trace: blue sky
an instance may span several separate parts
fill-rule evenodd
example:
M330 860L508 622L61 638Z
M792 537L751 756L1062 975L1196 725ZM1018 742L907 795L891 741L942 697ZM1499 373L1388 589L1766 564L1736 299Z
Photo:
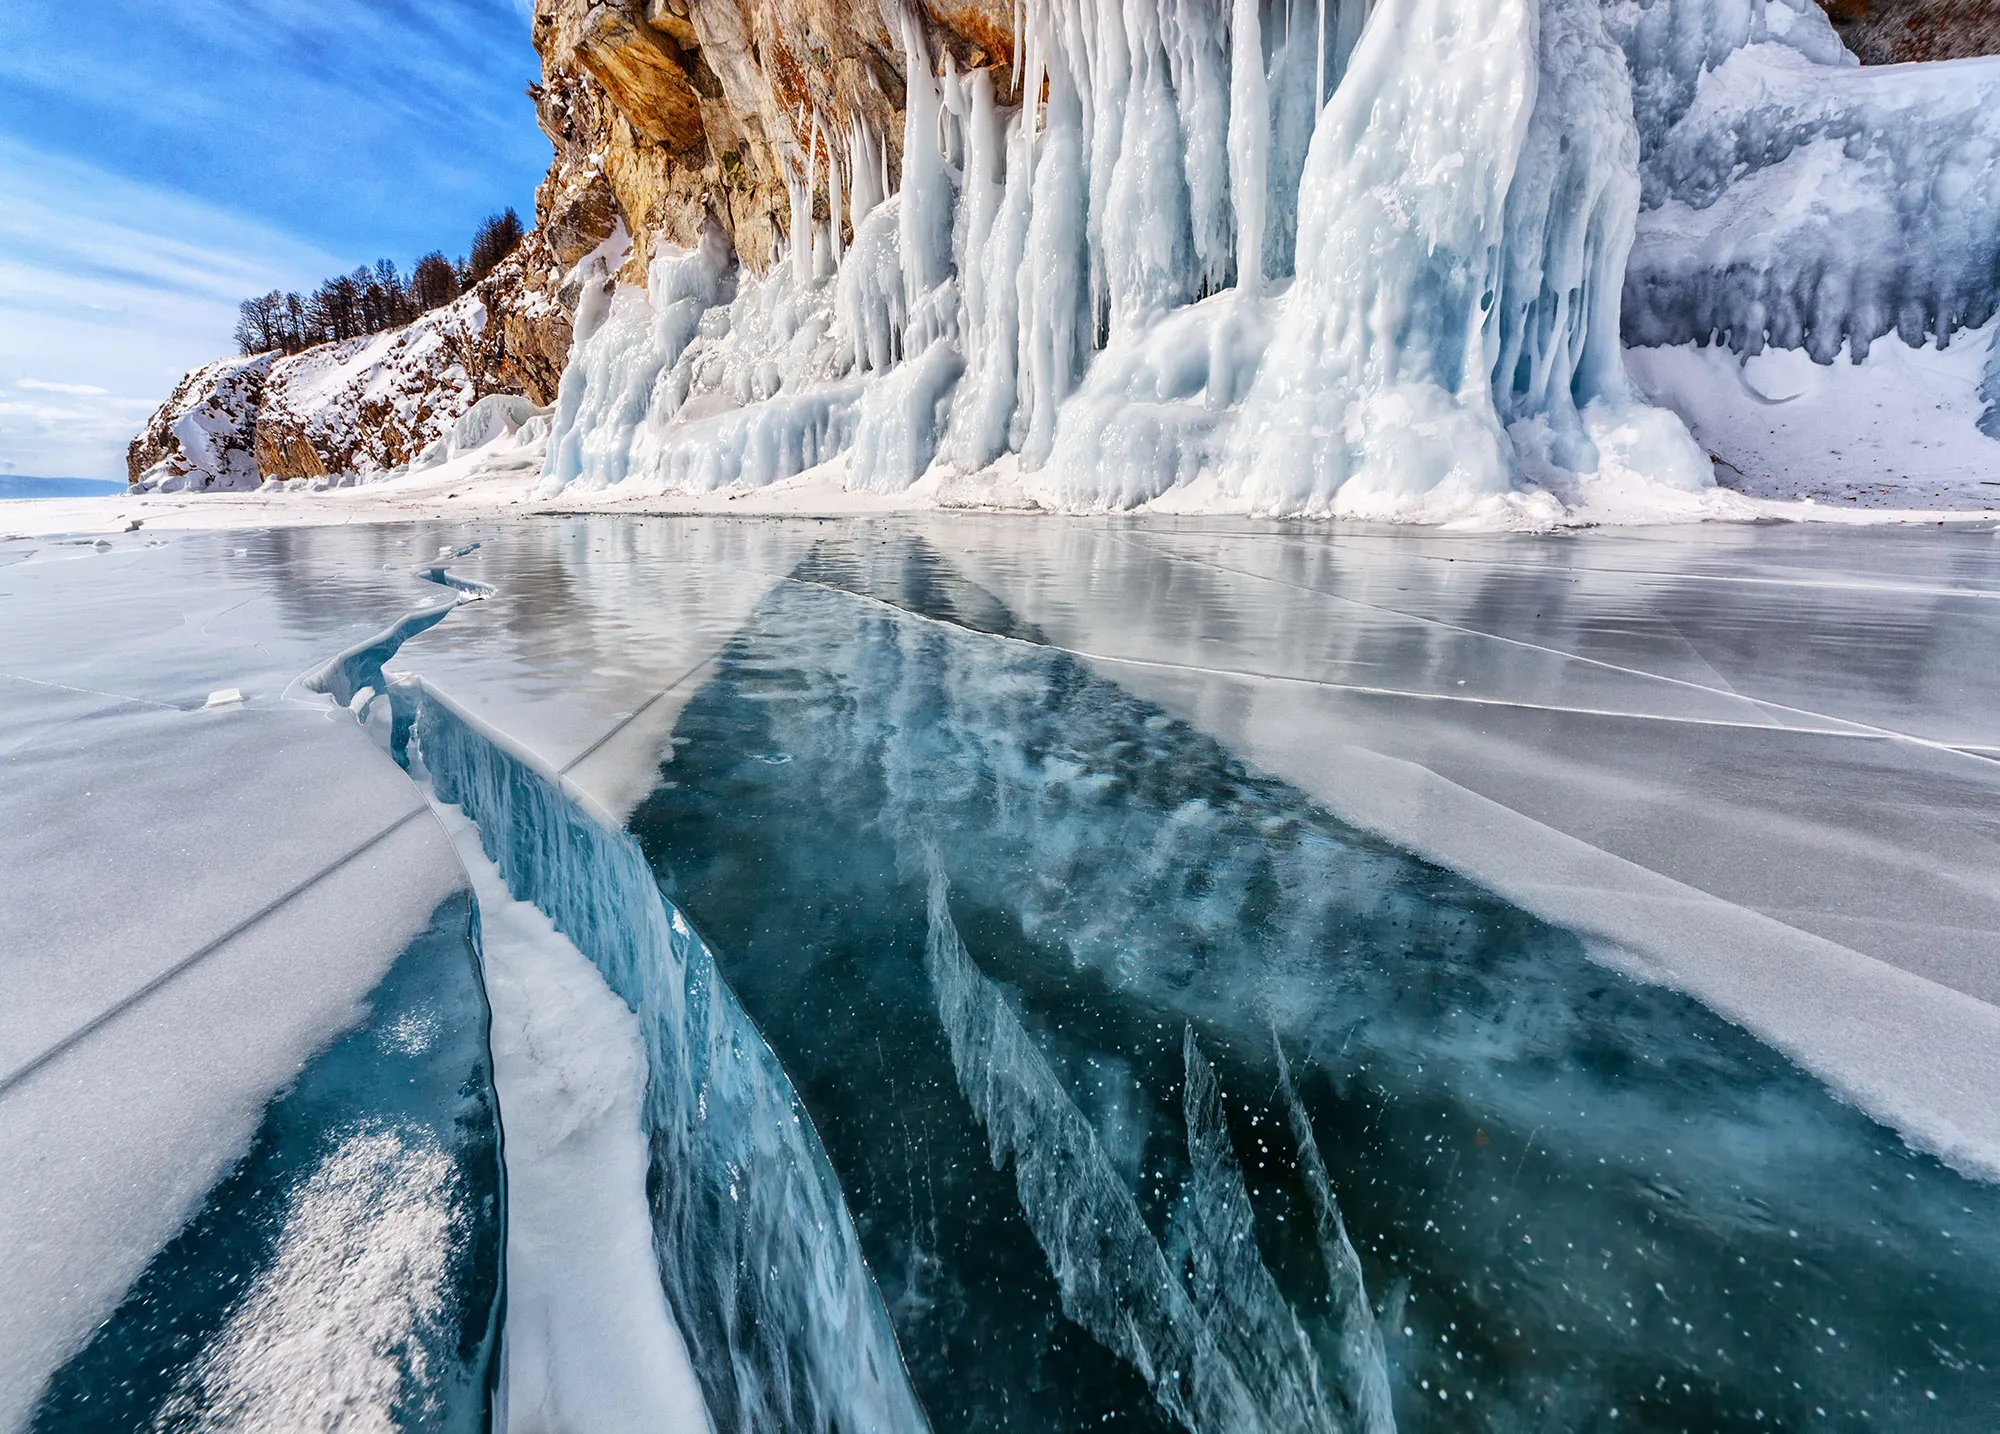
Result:
M431 247L462 255L480 218L510 204L532 223L532 194L550 155L522 89L538 75L525 0L95 0L12 0L0 6L0 472L123 477L123 446L186 368L229 351L237 301L274 287L307 289L329 275L386 255L403 267Z

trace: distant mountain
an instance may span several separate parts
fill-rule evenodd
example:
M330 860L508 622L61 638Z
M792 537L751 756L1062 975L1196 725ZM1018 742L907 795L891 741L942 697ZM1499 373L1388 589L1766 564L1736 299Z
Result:
M0 474L0 500L40 498L108 496L126 491L127 485L121 481L64 477L40 477L20 475Z

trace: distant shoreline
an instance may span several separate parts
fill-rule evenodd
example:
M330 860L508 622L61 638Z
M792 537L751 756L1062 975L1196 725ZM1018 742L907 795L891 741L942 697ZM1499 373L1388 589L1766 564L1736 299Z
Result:
M0 500L112 496L125 492L128 486L119 480L60 477L42 477L0 474Z

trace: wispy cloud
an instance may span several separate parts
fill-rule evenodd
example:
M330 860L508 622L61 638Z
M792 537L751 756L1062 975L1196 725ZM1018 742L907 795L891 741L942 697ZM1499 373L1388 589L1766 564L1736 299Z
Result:
M521 87L537 73L524 0L384 0L313 6L288 0L99 0L91 5L0 3L0 471L117 477L126 441L186 368L228 351L238 301L273 288L302 288L384 254L404 265L434 246L462 253L479 218L510 202L525 211L549 153Z
M80 396L109 396L109 390L94 385L56 382L31 378L17 380L16 387L20 389Z
M122 476L124 446L185 369L230 350L237 302L247 294L311 284L342 264L325 251L238 215L0 140L0 267L0 457L7 471L98 477Z

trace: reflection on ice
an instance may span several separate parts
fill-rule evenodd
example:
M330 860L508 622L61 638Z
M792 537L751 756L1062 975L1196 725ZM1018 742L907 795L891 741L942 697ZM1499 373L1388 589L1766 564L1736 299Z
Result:
M2000 1365L2000 1217L1989 1192L1910 1150L1768 1049L1684 996L1607 971L1569 934L1353 828L1057 651L918 540L827 541L767 598L682 714L667 782L635 813L632 825L673 898L699 927L813 1116L933 1422L1079 1429L1106 1417L1195 1428L1369 1427L1388 1400L1408 1427L1551 1428L1619 1417L1640 1427L1721 1429L1828 1419L1979 1427ZM1384 1365L1372 1356L1371 1310L1381 1314Z
M469 1434L489 1428L492 1375L499 1341L502 1214L498 1120L491 1093L485 1001L478 979L473 903L463 894L448 901L374 992L370 1019L311 1060L289 1091L272 1101L249 1152L152 1263L86 1347L55 1374L33 1419L36 1430L193 1430L418 1427Z

